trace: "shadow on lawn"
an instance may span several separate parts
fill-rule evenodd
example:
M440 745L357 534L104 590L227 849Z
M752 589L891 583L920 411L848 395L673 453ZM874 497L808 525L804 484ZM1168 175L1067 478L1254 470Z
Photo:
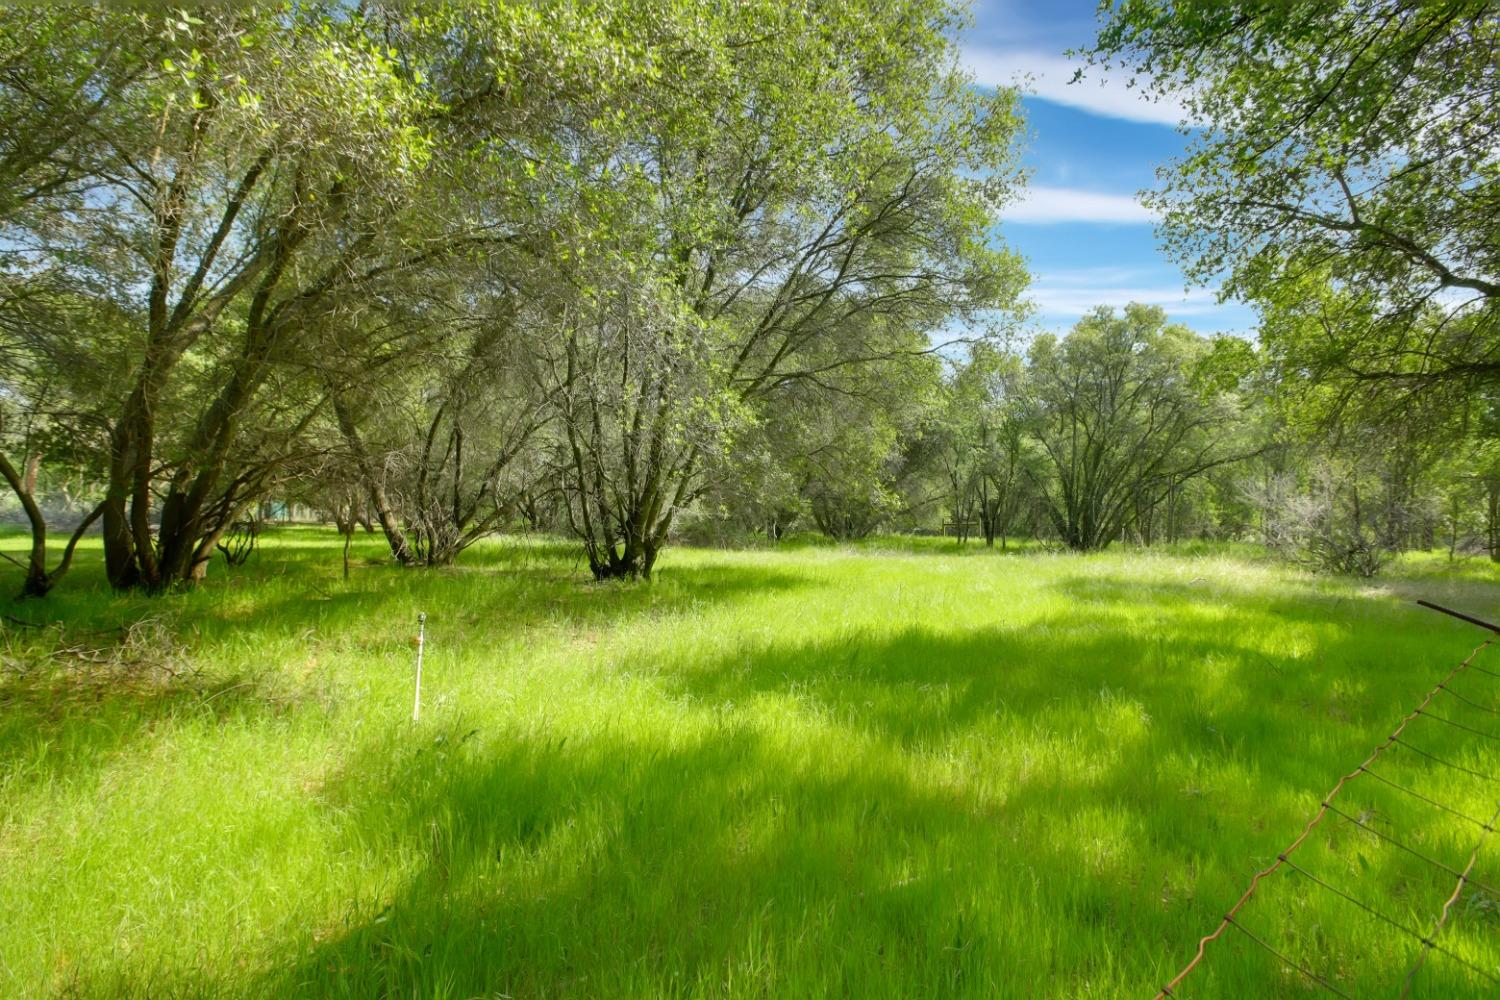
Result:
M407 873L378 899L322 926L291 931L247 996L950 996L1113 995L1133 984L1144 994L1171 974L1260 862L1287 842L1337 775L1349 769L1472 643L1439 620L1392 637L1371 626L1391 611L1384 597L1336 597L1302 585L1270 600L1260 588L1124 581L1079 573L1049 585L1075 604L1068 613L1012 626L929 629L740 650L713 663L663 661L652 678L684 710L682 731L520 732L391 728L352 752L340 774L316 793L343 831L335 850L369 858L375 871ZM801 576L742 565L670 568L647 588L584 585L549 558L492 562L505 573L392 574L387 587L348 593L320 611L297 588L225 616L237 629L284 615L290 629L358 612L389 619L444 597L465 602L448 620L492 636L552 621L578 628L809 584ZM1220 996L1302 995L1296 976L1251 952L1227 968ZM1357 996L1389 983L1399 971L1382 955L1340 982ZM1316 654L1266 649L1264 635L1292 623ZM1371 853L1371 878L1404 880L1393 855ZM1482 996L1446 980L1428 996ZM121 992L163 993L163 982L120 983ZM215 993L213 981L180 984L180 994ZM1334 951L1322 929L1305 946Z
M29 627L55 621L70 640L77 630L124 631L143 621L162 621L177 635L191 635L195 652L209 661L218 642L244 643L290 636L331 639L372 656L400 652L408 646L419 610L427 614L429 634L437 641L501 643L533 628L601 629L631 617L672 613L807 586L806 576L739 563L724 565L664 565L652 582L591 583L579 572L577 545L554 539L504 539L472 548L453 567L404 569L389 561L382 540L361 539L362 551L380 556L357 568L348 582L340 578L338 543L314 528L276 530L246 566L228 570L216 561L214 574L199 588L155 598L112 594L93 576L99 553L87 553L80 576L92 582L87 588L60 589L54 598L15 606L11 611ZM32 652L46 656L45 641ZM21 639L42 633L21 632Z
M168 727L195 721L214 723L272 717L289 711L295 703L287 696L269 691L260 681L238 677L170 676L148 668L102 668L87 662L81 666L52 666L0 678L0 784L13 784L16 789L33 782L71 781L103 767L110 759L160 735Z
M635 616L669 613L804 586L801 576L748 566L666 568L653 584L592 584L574 577L558 560L573 549L563 543L528 540L522 544L485 546L464 555L471 563L449 570L405 570L388 564L358 571L349 588L287 570L317 557L327 541L299 528L232 576L213 578L198 591L151 599L131 594L58 592L65 599L31 602L11 608L26 626L0 626L12 657L0 660L0 782L76 778L102 766L112 757L183 722L278 715L292 708L292 698L275 689L275 674L197 673L197 663L213 663L220 643L238 648L291 635L328 640L370 657L408 654L418 608L429 612L428 636L436 644L501 643L533 627L602 628Z
M371 744L323 793L330 809L348 817L350 842L381 857L415 858L414 873L377 908L315 931L289 966L270 970L256 991L268 995L676 995L1015 996L1111 993L1138 977L1142 993L1167 977L1258 866L1299 828L1327 787L1389 729L1392 699L1408 706L1436 678L1412 675L1381 699L1331 694L1371 666L1366 655L1398 660L1433 640L1427 635L1387 643L1326 617L1364 619L1363 608L1333 612L1312 594L1259 612L1209 606L1199 621L1178 609L1175 625L1141 629L1131 612L1195 594L1171 582L1113 594L1096 580L1065 579L1061 590L1119 606L1087 627L1071 617L952 635L919 628L875 639L774 647L708 664L666 663L658 678L697 722L682 734L505 736L459 731ZM1228 945L1203 981L1223 996L1301 995L1295 973ZM1317 632L1318 658L1271 657L1254 644L1257 631L1288 615ZM1436 907L1444 886L1371 847L1366 874ZM1400 976L1394 951L1342 968L1342 985L1360 995ZM1300 940L1282 946L1313 948L1324 968L1350 960L1334 929ZM787 742L766 719L808 716L832 736ZM1483 996L1439 966L1421 996ZM964 754L978 754L993 771L945 779ZM1444 643L1433 662L1463 655L1462 643ZM1329 823L1329 836L1356 838L1357 830ZM763 698L785 701L781 711L757 713ZM1435 826L1437 840L1456 851L1460 842Z
M778 570L739 565L666 567L650 582L589 582L559 571L555 562L500 563L419 570L388 567L364 571L346 590L337 586L284 588L274 594L217 611L202 623L206 638L222 631L239 632L270 627L282 634L308 631L351 643L366 653L390 653L402 647L414 631L417 612L426 612L428 633L435 642L457 647L467 643L502 644L534 628L601 629L634 617L671 614L731 602L750 596L784 592L808 585L807 578ZM367 629L372 621L383 626L372 632Z
M356 778L329 793L336 808L352 808L362 830L381 830L376 850L420 850L424 866L380 911L346 927L325 928L295 968L274 971L256 991L268 995L664 995L717 992L733 981L757 995L993 995L1022 963L1042 971L1046 955L1005 957L994 950L1006 935L972 894L973 863L989 868L1003 861L946 847L980 828L998 834L1003 817L945 789L917 784L898 771L851 768L835 773L783 756L749 730L732 730L670 748L618 740L519 742L434 759L420 750L375 783Z
M1037 620L959 630L916 627L895 634L798 645L776 644L751 660L739 655L718 663L679 662L663 665L663 683L674 696L731 706L766 694L812 701L845 723L906 746L947 739L978 723L1043 716L1056 707L1118 695L1169 705L1174 715L1191 710L1223 736L1241 728L1258 739L1290 724L1336 721L1361 727L1386 725L1395 706L1408 706L1472 646L1471 636L1433 616L1428 634L1383 635L1374 624L1392 614L1389 601L1322 594L1298 587L1275 599L1220 583L1211 588L1180 582L1125 582L1094 577L1065 577L1050 586L1070 598L1069 611ZM1317 657L1266 647L1265 635L1290 624L1299 628ZM1390 699L1358 696L1371 674L1401 681ZM1206 678L1211 696L1195 706L1181 703ZM1350 738L1364 739L1363 727Z

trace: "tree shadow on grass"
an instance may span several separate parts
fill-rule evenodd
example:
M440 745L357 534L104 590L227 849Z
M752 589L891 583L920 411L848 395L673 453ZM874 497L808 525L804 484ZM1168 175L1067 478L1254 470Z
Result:
M1089 577L1064 577L1049 586L1070 598L1069 611L1007 625L924 627L804 644L772 643L749 659L738 653L721 662L665 662L661 669L663 684L674 697L732 705L764 695L782 695L815 703L841 721L902 744L945 739L979 722L1043 716L1058 704L1115 693L1201 712L1205 724L1242 704L1249 710L1241 722L1257 739L1294 722L1323 724L1325 718L1359 728L1388 719L1391 697L1404 706L1441 676L1413 665L1449 665L1471 647L1434 618L1430 631L1387 638L1363 627L1391 613L1389 602L1305 593L1270 601L1220 586L1212 594L1185 582L1126 583ZM1265 638L1292 625L1305 639L1302 648L1277 648ZM1390 691L1371 691L1365 679L1390 680L1395 674L1409 681ZM1174 703L1181 695L1201 695L1196 703ZM1452 641L1435 648L1433 639L1445 636Z
M172 675L148 669L108 666L88 662L9 673L0 678L0 777L11 795L28 784L72 781L86 776L145 741L161 736L166 727L204 721L216 724L280 715L292 710L295 702L287 694L270 691L262 680L230 676Z
M338 656L357 665L410 661L417 609L427 610L429 652L464 657L497 651L530 632L567 642L581 633L604 633L622 623L692 612L754 596L794 591L811 583L801 575L751 567L680 567L653 584L588 584L556 576L542 565L478 587L419 575L403 590L332 594L292 585L263 596L251 590L231 603L206 602L193 608L150 606L151 615L139 619L166 645L171 673L149 662L99 663L70 656L70 650L108 658L122 633L109 629L109 638L69 626L23 631L16 647L27 666L23 673L8 669L0 657L0 779L10 780L23 770L57 776L85 772L147 737L152 728L194 715L242 712L281 713L313 679L305 672L297 678L271 663L278 659L290 666Z
M1400 655L1426 637L1381 646L1298 599L1279 611L1209 607L1144 629L1127 605L1084 628L1071 616L956 633L912 628L889 635L743 650L714 663L664 662L655 680L682 708L680 730L633 733L623 724L585 732L415 732L372 741L321 794L330 812L344 818L348 845L399 882L287 946L250 993L313 996L1067 996L1147 993L1171 974L1259 868L1298 831L1324 792L1390 728L1389 703L1433 682L1394 674L1361 698L1336 693L1373 653ZM1407 956L1338 908L1283 881L1254 912L1260 932L1362 996L1398 981ZM1328 850L1307 857L1331 866L1357 848L1362 882L1430 917L1443 897L1443 880L1347 824L1328 823ZM1238 941L1216 951L1193 996L1298 996L1306 991L1294 972ZM1395 819L1398 799L1361 798L1357 811L1452 861L1473 839L1430 813ZM1257 640L1280 614L1316 628L1317 657L1268 655ZM1417 996L1486 996L1485 988L1436 963ZM1172 583L1107 598L1144 603L1184 599ZM1500 765L1500 756L1432 743L1477 765ZM1083 599L1095 581L1060 581Z
M644 615L668 615L808 586L813 579L796 573L737 562L707 565L666 563L653 581L592 583L576 574L576 546L551 538L500 539L468 550L454 568L404 569L387 562L360 568L348 582L339 576L337 540L303 527L278 533L246 566L212 577L198 589L155 598L111 594L103 585L59 591L55 598L16 606L11 612L32 628L54 622L70 636L89 631L124 632L142 622L159 622L175 635L187 637L197 658L211 662L216 646L291 637L330 642L370 657L404 654L415 631L417 612L427 614L429 635L452 648L464 643L501 644L533 629L597 630ZM381 541L362 540L364 550L378 552Z
M746 565L669 567L650 582L586 582L558 572L552 563L499 570L381 570L383 580L357 580L352 589L290 587L215 610L196 621L205 640L211 642L225 634L261 631L285 635L308 633L352 645L366 655L384 655L402 650L415 630L418 611L426 614L428 634L438 643L500 645L534 629L601 630L628 619L675 614L738 601L746 597L790 591L810 584L809 579L790 572Z
M210 584L202 591L149 601L132 594L81 605L30 603L21 609L39 624L63 614L57 628L22 628L10 637L12 651L25 668L0 672L0 778L11 781L51 780L88 773L164 726L191 719L278 714L290 708L290 697L275 691L276 671L198 673L198 664L216 664L220 646L238 649L292 636L373 658L409 655L417 610L429 613L428 636L438 648L493 647L533 628L598 629L641 615L666 614L804 586L808 581L793 574L749 566L670 567L653 584L589 584L565 574L554 560L559 545L529 541L523 546L492 546L501 552L480 570L412 571L387 566L356 578L355 589L336 591L326 583L285 573L285 565L269 565L237 582ZM93 629L122 615L125 626ZM300 552L296 543L270 550L291 550L294 563Z
M976 830L1003 843L1003 817L951 790L917 783L900 770L856 759L837 766L791 758L749 729L732 729L668 746L620 739L510 743L439 756L424 747L393 767L378 753L330 795L333 808L350 809L378 853L421 854L418 872L381 906L344 926L321 928L293 968L275 969L255 991L265 995L640 996L742 993L757 995L1005 995L1044 971L1049 958L1009 943L1017 928L973 895L973 872L1007 863L966 847Z
M267 995L613 996L618 995L1069 996L1097 983L1114 994L1137 982L1144 989L1238 891L1249 867L1243 842L1227 867L1200 855L1206 842L1230 834L1238 816L1211 807L1178 818L1197 832L1176 845L1150 814L1136 768L1123 759L1068 778L1040 766L995 798L916 779L904 768L855 759L842 771L800 765L746 732L732 732L669 749L617 740L521 745L423 764L371 786L366 772L332 795L336 808L350 808L377 851L421 856L415 875L380 906L320 932L293 968L275 970L255 991ZM1299 994L1264 955L1225 953L1239 968L1215 996ZM1400 970L1380 960L1346 986L1387 985ZM1291 828L1301 817L1272 803L1266 824ZM1429 996L1482 996L1462 979ZM1373 855L1378 880L1401 858Z
M681 728L633 731L627 719L576 731L393 730L372 737L317 794L339 831L334 850L363 858L382 882L270 951L252 982L130 980L132 969L96 974L117 993L331 996L1063 996L1145 994L1169 976L1259 866L1297 831L1321 796L1437 678L1430 669L1469 648L1441 622L1393 638L1371 628L1389 601L1321 595L1312 587L1269 603L1251 586L1216 596L1189 582L1127 583L1080 574L1051 584L1081 611L1021 623L904 631L739 649L715 662L662 661L650 678L680 710ZM578 626L804 584L800 576L735 565L641 588L598 588L540 618ZM1305 984L1261 953L1214 952L1203 996L1302 996ZM1392 983L1398 957L1377 944L1341 984L1357 996ZM1308 909L1282 947L1319 949L1319 969L1343 955L1338 913L1302 942ZM473 596L476 629L523 593L499 585ZM1365 844L1373 879L1400 882L1395 852ZM1306 651L1268 649L1265 636L1290 624L1306 638ZM1464 979L1424 995L1485 996ZM556 568L534 567L540 597L556 584ZM413 593L403 591L378 607L386 618ZM1439 848L1460 847L1443 828L1432 835Z

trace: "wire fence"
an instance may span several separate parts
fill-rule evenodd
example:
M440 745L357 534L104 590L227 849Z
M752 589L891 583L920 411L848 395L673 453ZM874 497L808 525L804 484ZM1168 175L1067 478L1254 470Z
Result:
M1451 684L1465 672L1500 679L1500 673L1478 666L1474 660L1496 639L1486 639L1453 668L1357 767L1339 779L1299 834L1265 869L1255 873L1245 891L1226 912L1212 932L1201 938L1194 955L1180 971L1157 991L1156 1000L1182 997L1181 986L1204 960L1207 948L1232 929L1257 949L1277 959L1319 990L1338 997L1351 996L1326 976L1298 961L1249 928L1238 918L1265 880L1281 870L1300 876L1308 886L1342 900L1417 943L1417 954L1402 979L1399 997L1408 997L1429 955L1437 954L1476 977L1500 988L1500 976L1465 957L1442 940L1442 935L1467 887L1500 899L1500 891L1473 876L1482 849L1500 821L1500 777L1455 762L1413 742L1406 729L1417 719L1431 720L1466 738L1500 742L1500 731L1482 728L1433 710L1443 697L1452 698L1455 704L1500 717L1500 706L1454 689ZM1292 860L1328 815L1337 816L1438 873L1453 878L1455 884L1426 932ZM1476 837L1465 864L1461 869L1434 857L1396 835L1377 828L1369 819L1334 803L1350 783L1363 776L1409 799L1463 820L1477 828ZM1427 791L1410 787L1372 768L1396 747L1430 763L1488 783L1497 804L1488 820L1471 815ZM1421 600L1419 604L1500 635L1500 626Z

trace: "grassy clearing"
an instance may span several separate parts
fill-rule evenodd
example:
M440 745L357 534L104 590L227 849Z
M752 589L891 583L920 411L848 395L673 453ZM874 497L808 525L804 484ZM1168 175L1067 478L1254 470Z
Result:
M1500 576L1489 563L1410 559L1379 585L1313 578L1234 551L1002 556L935 540L840 548L803 544L757 553L672 549L651 585L585 584L570 546L542 541L491 541L447 572L403 572L381 565L378 540L360 540L354 579L344 583L332 530L278 532L246 568L159 602L108 595L93 552L50 601L5 609L44 628L7 627L0 640L0 993L10 996L1097 996L1148 995L1181 964L1249 878L1296 834L1338 775L1351 768L1481 635L1406 603L1417 594L1495 614ZM1411 941L1293 875L1269 880L1244 923L1356 995L1391 995L1416 954ZM1425 930L1454 883L1335 816L1298 855L1305 867ZM1461 868L1480 830L1365 779L1347 791L1348 810ZM1212 949L1184 996L1302 996L1308 984L1233 933ZM1395 752L1383 772L1479 818L1494 812L1493 790L1418 758ZM1462 901L1443 940L1485 968L1500 969L1500 900L1478 891ZM1500 744L1421 718L1411 733L1436 754L1500 774ZM1493 995L1443 955L1430 957L1416 996ZM430 615L423 721L409 722L416 611ZM1500 679L1471 674L1454 685L1477 702L1500 707ZM1443 714L1500 733L1500 719L1450 698ZM1475 874L1500 881L1500 843L1490 843ZM1500 647L1477 660L1500 672Z

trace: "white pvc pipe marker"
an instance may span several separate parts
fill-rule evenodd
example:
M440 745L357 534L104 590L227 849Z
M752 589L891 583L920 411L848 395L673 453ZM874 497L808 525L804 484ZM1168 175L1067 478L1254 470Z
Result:
M425 611L418 615L419 627L419 632L417 640L417 648L415 678L415 687L413 711L413 722L418 721L420 711L422 668L425 634Z

